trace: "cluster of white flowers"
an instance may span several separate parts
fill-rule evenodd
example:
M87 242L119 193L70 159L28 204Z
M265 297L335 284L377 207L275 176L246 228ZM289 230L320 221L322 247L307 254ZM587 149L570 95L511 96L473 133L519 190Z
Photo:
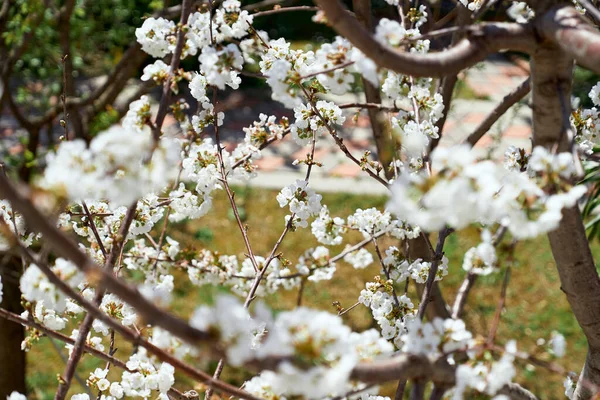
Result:
M393 197L389 206L400 218L429 231L439 230L447 226L459 229L471 223L482 223L486 225L497 223L505 225L514 236L520 238L533 237L556 228L562 216L562 208L574 206L587 189L583 186L572 186L567 179L574 169L572 156L566 153L555 155L540 147L535 148L528 165L529 175L515 171L509 171L491 161L477 162L467 146L457 146L450 148L437 148L432 155L432 161L435 171L430 177L423 173L400 176L393 188Z
M123 206L112 209L109 202L103 201L90 201L85 204L90 214L85 213L83 205L73 203L68 211L61 216L61 226L65 229L71 227L75 233L89 241L90 247L86 249L89 255L99 263L104 263L104 257L99 248L98 238L105 248L109 248L117 237L119 228L128 208ZM132 239L139 235L147 234L164 215L164 207L160 206L157 195L151 193L137 201L137 208L128 233L127 239ZM91 227L92 222L95 228L95 232Z
M128 251L123 254L123 264L130 270L141 271L145 274L147 278L151 275L160 274L167 274L171 265L178 260L180 253L180 247L179 243L170 237L166 235L165 242L159 250L154 246L148 246L145 239L139 239L135 241L133 246Z
M470 248L465 254L462 268L468 272L479 275L488 275L493 272L496 266L497 257L491 234L488 230L482 230L481 237L482 241L478 246Z
M257 275L251 258L246 258L240 263L236 256L228 255L221 255L205 250L200 250L187 267L188 277L193 284L200 286L204 285L227 286L235 293L241 296L247 296ZM276 292L280 289L289 290L300 285L301 278L290 270L287 266L283 266L279 259L273 258L269 262L263 277L263 283L256 289L255 296L262 296ZM328 257L328 250L323 248L327 253L323 255L316 252L314 262L322 267ZM259 270L265 267L267 260L259 256L254 256ZM306 255L299 260L299 266L303 265L308 259ZM298 269L301 274L309 274L313 270Z
M526 154L524 149L515 147L511 145L506 149L504 156L504 166L507 170L512 171L520 171L524 170L527 166L529 156Z
M379 282L368 282L365 289L361 291L358 301L365 306L370 307L373 317L380 327L382 337L388 340L392 340L398 349L402 348L401 336L405 331L406 323L416 317L416 310L413 303L408 296L404 295L397 297L397 304L395 295L389 283L383 284Z
M22 245L29 247L31 245L35 236L33 233L26 234L26 230L25 221L21 214L13 211L9 202L5 200L0 200L0 224L13 234L17 234ZM3 233L0 233L0 251L5 251L10 249L13 238L6 238ZM2 231L6 231L3 228Z
M366 358L371 359L375 356L391 354L392 346L372 331L367 331L359 336L353 335L348 327L343 325L340 317L325 312L302 308L279 314L275 321L268 321L266 327L268 334L264 343L258 350L261 356L268 355L272 352L276 354L292 354L305 365L313 365L308 369L303 369L286 360L281 364L269 383L275 392L282 392L286 395L299 395L311 399L337 395L347 392L349 374L356 363Z
M417 227L410 227L401 221L393 219L390 213L386 211L382 212L373 207L365 210L357 209L355 213L347 218L348 228L356 230L362 233L365 239L370 238L383 232L386 232L398 239L413 239L419 236L421 230Z
M267 82L272 90L272 98L283 103L287 107L292 108L301 104L300 91L291 87L293 84L298 82L299 78L312 72L310 66L314 60L314 53L311 51L305 52L301 50L294 50L290 49L290 43L281 38L269 41L267 50L263 53L259 64L261 71L267 78Z
M572 113L571 122L575 129L576 133L574 138L581 151L590 154L594 148L598 143L600 139L600 115L597 107L600 107L600 83L597 83L590 91L588 95L594 105L595 106L589 109L578 108Z
M493 396L503 387L510 382L516 374L516 370L513 364L517 350L515 341L510 341L506 346L502 357L498 360L491 363L482 362L478 362L471 364L462 364L457 367L456 374L456 386L453 391L454 398L459 399L463 399L464 392L469 388Z
M427 262L417 258L413 263L409 265L408 270L410 277L418 283L424 284L428 280L429 272L432 267L432 262ZM437 266L437 270L434 281L439 281L443 279L448 273L448 264L449 260L446 256L442 256L441 260L438 261Z
M352 268L359 269L364 269L373 262L373 257L371 253L362 247L361 249L349 253L344 256L344 261L348 263L354 267Z
M327 127L331 124L342 124L345 120L341 110L338 106L331 102L320 100L316 102L315 108L310 104L300 104L294 108L295 120L291 127L292 136L297 143L301 145L305 145L311 142L313 138L328 131Z
M433 359L437 358L442 354L449 354L459 350L467 350L472 343L472 334L466 328L463 320L434 318L431 322L424 323L417 319L412 319L407 325L407 331L402 337L403 347L403 351L415 354L424 354Z
M121 376L121 380L111 382L108 378L108 368L96 368L89 376L86 383L89 387L96 389L100 392L102 399L109 400L121 399L126 396L147 398L153 395L153 392L158 394L158 399L164 400L168 399L166 394L170 390L174 383L174 367L167 363L156 363L147 355L146 351L143 347L130 357L126 364L128 370L124 371ZM89 399L87 394L73 395L72 399Z
M116 296L108 293L103 298L99 309L114 319L119 321L126 326L131 326L137 321L137 315L133 307L124 302ZM99 320L94 320L92 326L95 332L99 333L105 336L109 335L109 329L106 324Z
M284 217L292 229L309 227L320 245L342 246L345 233L356 230L368 241L386 234L400 240L416 239L423 230L428 232L449 227L459 229L473 223L504 226L517 238L531 237L556 228L563 208L575 205L586 189L570 183L576 170L571 153L552 154L538 146L528 156L523 149L508 148L504 169L491 161L477 161L467 147L437 148L431 156L432 173L422 168L431 141L439 138L437 124L445 107L432 79L415 78L376 68L376 64L341 36L313 51L293 49L285 39L271 40L264 31L249 35L253 18L237 0L225 0L215 10L191 13L186 28L162 18L147 18L135 34L140 45L151 57L162 58L174 52L178 28L185 31L183 58L198 55L198 72L173 71L173 93L180 81L189 82L189 91L199 105L197 115L177 117L187 140L163 137L157 143L150 132L153 125L150 98L145 96L131 103L122 124L97 135L88 146L81 140L65 141L48 158L48 166L39 185L72 201L58 225L71 229L89 245L81 247L98 265L105 261L101 250L114 244L127 209L136 200L137 207L120 260L125 267L118 273L144 275L138 291L147 299L167 305L175 286L175 267L186 272L192 284L221 286L238 296L261 296L300 287L304 281L318 282L332 279L340 256L332 258L328 247L307 248L295 263L279 255L266 258L255 255L229 255L203 249L182 249L177 241L163 233L156 244L150 234L162 218L175 222L203 217L211 208L214 191L224 188L223 180L244 181L256 176L254 162L263 146L288 134L300 145L306 145L346 122L341 108L320 94L343 95L352 89L357 73L381 87L387 101L408 111L386 114L403 150L393 162L401 172L393 187L393 197L388 210L358 209L346 218L333 217L319 195L303 179L283 188L276 198L281 208L288 206L291 214ZM437 266L436 282L448 274L448 258L444 256L433 262L410 258L396 246L387 247L380 272L359 294L358 302L369 308L378 328L356 333L343 323L340 316L301 307L272 316L261 302L252 314L234 295L217 296L214 306L199 306L190 318L190 325L213 336L230 364L238 367L249 361L280 357L281 363L246 382L243 389L259 397L271 400L333 398L363 385L349 380L352 369L360 362L389 356L395 351L454 361L452 353L465 351L470 360L458 366L455 399L470 388L492 396L514 376L515 345L511 343L497 362L475 360L472 336L460 319L421 321L408 293L397 295L395 286L411 279L420 284L427 282L434 262ZM244 130L245 138L232 149L207 138L207 128L223 126L225 116L208 96L211 90L239 89L244 63L256 63L272 90L272 97L294 111L294 122L264 114ZM136 397L165 399L174 382L174 368L137 348L118 381L109 381L108 369L99 368L89 375L88 385L101 393L102 400ZM36 265L30 264L19 282L28 310L22 315L54 330L62 330L83 308L59 292ZM410 29L395 21L381 18L374 35L381 44L416 54L429 53L430 41L420 39L420 28L428 18L425 5L409 11ZM473 274L486 275L496 269L497 257L490 231L483 229L481 243L465 252L463 268ZM587 152L597 143L600 115L596 108L573 113L579 147ZM180 359L196 351L161 328L149 326L140 329L151 343ZM137 328L137 311L111 292L103 296L99 309L125 326ZM52 267L54 273L90 301L97 294L71 262L59 258ZM35 236L26 234L24 219L0 200L0 216L27 246ZM171 68L160 58L144 68L142 80L164 85ZM343 260L359 270L368 267L375 259L365 247L344 251ZM85 343L103 352L110 330L106 324L96 319ZM507 13L519 23L534 17L525 3L514 3ZM549 343L555 356L565 354L565 338L555 332ZM459 0L472 11L481 8L482 0ZM600 108L600 83L589 94L594 104ZM372 391L361 394L361 400L388 400ZM0 251L10 247L9 239L0 236ZM89 400L88 395L74 395L74 400ZM177 106L184 110L188 105L180 100ZM9 400L23 400L16 393ZM70 335L78 338L77 328Z
M332 218L326 205L324 205L321 209L317 218L312 222L311 227L312 234L313 234L319 243L330 245L340 245L343 239L341 235L346 232L345 222L344 219L337 217Z
M150 64L145 67L143 71L143 74L140 79L143 81L147 81L152 80L157 84L162 84L167 79L169 72L169 66L161 60L157 60L152 64Z
M312 189L308 187L308 181L297 180L295 183L284 188L277 196L277 200L281 208L288 205L292 214L285 217L287 224L291 218L292 226L306 228L308 225L308 219L313 216L319 214L321 210L321 202L322 196L318 194Z
M165 350L169 353L180 359L189 354L192 355L196 355L197 353L196 349L184 342L167 331L157 327L152 328L152 335L149 339L149 342L161 349Z
M294 356L281 362L274 371L266 371L245 384L246 389L254 393L263 392L268 396L287 396L300 395L310 399L345 393L349 387L348 378L353 367L359 362L391 354L393 347L378 335L376 331L370 330L360 334L351 332L349 328L343 324L340 317L324 312L301 307L291 311L279 313L274 320L268 310L261 305L256 309L256 317L252 318L245 307L234 297L224 295L218 297L214 307L202 306L196 310L190 322L194 327L211 333L222 343L227 344L224 348L229 361L235 366L252 359L260 359L275 355L279 357ZM296 366L295 362L301 362L302 367Z
M255 121L251 126L243 128L243 130L246 134L244 141L249 145L256 147L258 147L265 144L268 139L273 138L280 140L282 139L289 121L285 117L281 119L280 123L276 123L276 118L274 115L268 116L262 113L259 116L259 121Z
M179 146L173 141L164 139L160 141L157 148L151 153L153 142L149 129L142 132L114 126L94 137L88 149L82 139L62 142L56 153L48 154L48 164L40 184L44 188L63 194L71 200L110 200L113 205L128 205L149 192L161 190L176 176ZM151 155L151 161L146 159Z
M484 1L482 0L476 0L472 1L466 0L460 0L461 4L462 4L466 7L471 11L475 11L479 10L484 3Z
M511 6L507 10L507 15L518 23L525 23L534 18L536 13L524 2L513 1Z
M141 27L136 29L136 37L141 46L143 51L156 58L161 58L174 50L174 36L176 32L176 27L174 22L161 18L147 18Z
M53 284L48 279L39 268L35 264L31 264L25 271L20 279L20 286L23 297L30 302L42 302L45 309L61 313L67 308L67 297ZM71 287L76 288L84 282L84 276L73 263L59 257L51 269L60 279Z
M102 337L94 336L93 337L90 331L87 335L85 344L89 346L100 351L104 351L105 347L102 343ZM74 340L78 339L79 333L79 329L73 329L70 338ZM65 347L68 351L69 355L71 355L74 346L70 344L65 344Z
M211 47L207 47L202 53L199 59L201 65L201 69L204 73L208 82L222 90L225 89L225 85L229 86L234 89L238 88L241 81L237 73L242 67L244 60L236 44L229 44L220 50L217 50Z
M340 67L347 65L350 61L349 56L353 47L347 39L337 36L333 42L329 43L324 43L315 53L315 59L310 68L315 73L322 71L339 68L327 73L318 73L317 79L321 85L330 91L331 93L340 95L349 92L354 81L354 77L350 70Z
M316 282L323 280L330 280L333 276L336 270L336 264L329 261L329 249L323 246L320 246L314 249L308 249L299 259L296 268L302 275L308 276L308 280Z
M186 40L183 49L183 58L190 55L196 55L199 51L201 54L211 46L211 42L220 43L227 40L241 38L247 35L253 17L246 11L240 10L241 3L237 0L226 0L216 11L211 25L209 12L195 12L190 15L186 29ZM161 18L147 18L141 27L135 30L136 37L141 46L143 51L156 58L162 58L175 50L177 28L174 22ZM212 33L210 29L212 25Z

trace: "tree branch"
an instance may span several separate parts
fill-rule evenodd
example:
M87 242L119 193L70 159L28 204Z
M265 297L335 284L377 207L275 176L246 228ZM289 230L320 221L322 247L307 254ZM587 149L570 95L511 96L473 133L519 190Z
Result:
M473 26L466 31L466 38L450 49L439 53L433 53L421 55L402 53L380 43L353 17L347 13L339 0L314 0L324 11L330 24L341 35L347 38L350 42L381 67L405 74L417 77L438 77L455 74L464 69L482 60L488 55L504 49L518 50L528 53L535 48L535 41L532 27L524 24L506 23L484 23Z
M73 241L57 229L32 203L26 196L18 192L3 174L0 174L0 197L9 201L13 207L21 213L31 229L43 234L45 240L53 246L53 250L59 255L72 261L82 272L86 273L89 280L110 291L123 300L136 308L141 317L149 324L160 326L175 335L191 343L202 341L211 340L212 336L207 333L194 328L182 320L159 308L142 296L137 289L128 285L108 271L97 265L84 254Z
M576 59L578 63L595 72L600 74L600 33L582 17L578 11L571 6L560 5L551 9L539 19L537 24L536 29L543 38L553 43L567 54Z
M152 132L155 143L158 142L161 133L161 129L168 110L168 106L170 101L171 89L174 74L178 70L185 43L185 34L187 21L191 11L192 0L183 0L181 12L181 16L177 36L176 46L172 57L168 75L163 85L162 95Z
M466 142L473 146L479 141L484 134L488 132L495 122L511 108L515 104L525 97L531 91L531 79L529 77L511 92L504 97L503 99L494 109L467 138Z
M0 317L5 319L40 331L50 339L55 339L68 344L74 345L76 340L72 338L50 329L30 319L23 318L18 315L6 310L0 308ZM126 367L126 363L110 355L85 344L82 348L85 352L122 369L133 372L135 372ZM178 390L173 388L169 390L168 394L171 398L183 400L185 399Z
M497 396L501 394L507 396L512 400L539 400L537 396L536 396L531 392L516 383L508 383L497 392Z
M395 153L393 144L391 142L386 124L382 114L377 108L368 107L367 111L379 160L383 166L385 175L388 179L392 178L393 174L388 168L394 157ZM372 32L371 7L371 0L353 0L353 7L357 20L370 32ZM381 103L380 87L374 85L363 77L361 77L364 89L366 101L368 103L377 104Z
M63 400L66 396L77 366L83 354L83 347L87 339L88 334L94 321L94 316L88 312L79 328L79 333L58 388L55 396L55 400ZM104 269L112 273L118 257L124 244L137 208L137 200L129 208L121 224L116 238L109 254L105 261ZM95 306L99 307L106 291L98 287L93 301Z
M534 145L541 145L550 150L569 151L571 145L567 135L563 134L565 113L563 104L570 104L570 99L573 62L572 55L579 57L590 56L589 62L594 63L594 58L600 61L600 55L593 55L593 47L586 44L585 38L597 35L583 26L580 18L573 7L560 7L552 9L541 18L542 31L552 40L542 44L532 59L532 89ZM573 312L588 342L588 354L573 399L588 399L593 395L585 381L590 382L596 386L600 384L600 280L589 245L580 213L577 207L563 210L559 227L548 234L551 248L556 264L561 284L561 289L565 294ZM564 40L567 42L557 44L555 40ZM557 96L557 86L563 98Z

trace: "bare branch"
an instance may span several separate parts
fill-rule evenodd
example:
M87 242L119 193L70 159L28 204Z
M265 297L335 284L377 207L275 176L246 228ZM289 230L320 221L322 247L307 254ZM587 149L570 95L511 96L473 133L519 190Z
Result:
M305 6L295 6L293 7L287 7L277 8L272 10L260 11L251 15L254 17L260 17L270 15L278 14L286 12L299 11L319 11L319 7Z
M442 52L419 55L398 52L378 42L357 20L347 13L339 0L314 0L326 13L328 21L339 34L347 38L350 42L381 67L405 74L417 77L437 77L454 74L484 59L487 55L504 49L519 50L527 53L532 51L535 46L535 41L532 27L528 25L508 23L484 23L476 25L466 31L466 38L450 49Z
M425 316L425 312L428 305L431 300L432 289L437 273L439 262L441 261L443 254L443 249L445 241L448 235L452 233L452 229L446 228L440 231L435 251L434 258L431 262L431 266L429 271L428 276L422 296L418 311L418 316L421 320Z
M168 106L170 101L171 87L174 75L178 69L185 43L185 31L187 22L191 11L192 4L192 0L183 0L179 25L177 36L176 46L172 57L168 75L163 85L162 95L152 132L155 143L158 142L161 133L161 129L168 110Z
M398 108L400 107L387 106L377 103L372 103L350 103L342 104L338 106L341 109L353 108L370 109L376 109L382 111L393 112L397 112L404 109Z
M473 146L479 141L484 134L488 132L495 122L511 108L515 104L524 98L531 90L531 79L529 77L511 92L504 97L503 99L494 109L467 138L465 142Z
M500 297L496 311L489 334L487 339L490 344L494 343L495 338L500 321L502 312L505 306L507 289L510 277L510 265L506 269L502 287Z
M476 280L478 275L471 272L469 272L463 281L460 287L455 300L454 304L452 308L452 318L455 319L461 318L468 296L468 295Z
M369 363L360 364L353 369L351 378L367 383L379 383L392 380L428 379L440 387L452 387L455 382L455 373L453 368L443 361L439 361L435 363L431 363L427 357L423 355L405 354L404 354L385 360Z
M507 396L512 400L539 400L537 396L532 393L518 384L516 383L509 383L499 390L496 394L501 394Z
M374 140L377 150L377 154L387 178L392 178L392 171L388 168L393 160L395 153L387 125L381 113L375 108L367 108L368 113ZM371 0L353 0L353 7L357 19L368 31L372 31L371 10ZM380 87L374 85L363 77L361 77L367 103L381 103Z
M427 235L423 231L417 238L413 239L408 242L408 258L413 261L419 258L431 262L435 259L435 251ZM432 303L426 310L426 314L429 319L433 319L435 317L446 319L451 317L449 308L444 298L437 282L434 282L429 296ZM416 284L417 294L422 298L425 286L422 284Z

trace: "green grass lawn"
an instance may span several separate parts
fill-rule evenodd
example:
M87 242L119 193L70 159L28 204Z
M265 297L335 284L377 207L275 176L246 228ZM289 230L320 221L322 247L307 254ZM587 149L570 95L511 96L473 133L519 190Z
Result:
M498 344L503 344L509 339L516 339L520 350L535 354L549 361L557 361L569 370L579 371L585 358L586 343L562 292L547 240L545 237L534 240L518 243L505 305L498 333ZM222 253L243 256L245 250L238 227L232 217L226 197L220 192L215 199L213 213L195 221L171 225L170 235L185 246L218 250ZM250 228L248 234L256 255L267 255L281 233L287 209L280 209L274 196L277 192L237 187L236 198ZM341 261L333 280L319 284L307 283L303 298L303 305L334 311L332 302L339 301L344 308L353 305L365 283L380 273L376 263L363 270L355 270ZM474 335L486 336L498 302L503 275L496 273L478 280L470 298L464 318ZM35 346L28 355L30 364L28 381L34 399L52 399L56 385L56 375L62 372L64 365L47 339L42 339L41 345ZM447 240L445 251L450 260L449 274L441 283L445 298L452 303L465 274L461 267L463 253L480 239L478 233L473 229L451 235ZM521 369L516 380L544 399L563 399L562 377L532 366L521 364ZM175 272L179 277L172 308L179 315L187 319L197 304L210 301L219 288L193 286L182 272ZM357 208L385 207L386 198L341 194L324 194L322 203L328 205L332 216L346 217ZM290 233L278 251L294 263L303 251L318 244L308 229ZM554 360L543 353L536 341L541 338L548 340L553 329L562 332L568 341L567 354L563 359ZM344 316L346 323L359 331L374 326L366 307L359 306ZM279 292L266 300L276 311L295 307L298 292ZM86 354L79 372L84 381L91 370L103 364ZM238 385L250 375L226 367L223 377ZM194 361L196 366L205 370L212 369L216 362L201 358ZM126 359L132 349L120 342L116 357ZM195 384L182 377L175 385L182 390L188 390ZM348 234L345 243L355 243L363 239L359 233ZM383 386L382 393L393 396L394 385ZM600 246L593 245L594 256L600 256ZM332 248L331 255L338 254L342 246ZM71 393L83 390L76 383ZM384 239L386 247L394 242L389 239Z

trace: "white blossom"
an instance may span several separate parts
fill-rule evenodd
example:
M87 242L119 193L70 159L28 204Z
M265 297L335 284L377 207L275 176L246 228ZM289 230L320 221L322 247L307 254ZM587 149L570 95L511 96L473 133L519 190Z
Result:
M518 23L525 23L532 19L535 15L534 11L524 2L513 1L511 6L507 10L507 15Z

